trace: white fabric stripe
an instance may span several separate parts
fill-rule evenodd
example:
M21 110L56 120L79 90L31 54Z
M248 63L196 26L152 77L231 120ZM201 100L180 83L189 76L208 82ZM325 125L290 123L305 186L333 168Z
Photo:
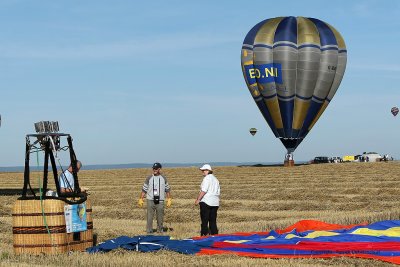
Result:
M155 243L149 242L140 242L139 240L139 246L140 244L149 245L153 245L163 247L163 245Z
M326 46L321 46L321 49L332 48L330 47L334 48L338 48L338 46L336 45L324 45Z
M298 46L297 43L295 43L287 41L277 41L279 42L275 42L274 41L273 46L280 44L288 44L293 45L297 47Z
M242 47L254 48L253 47L253 45L245 44L243 44Z

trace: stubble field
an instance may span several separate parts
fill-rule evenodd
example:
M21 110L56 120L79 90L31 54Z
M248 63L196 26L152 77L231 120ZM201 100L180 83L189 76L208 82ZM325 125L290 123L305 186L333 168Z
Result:
M400 218L400 162L380 163L360 163L305 165L292 168L274 167L216 167L214 173L221 183L221 204L218 214L218 226L220 233L260 231L286 227L300 220L307 219L314 219L332 223L347 224ZM18 196L2 195L0 199L0 265L9 266L108 266L389 266L390 264L372 260L345 258L323 259L253 259L229 255L207 256L189 256L166 251L151 253L128 252L120 250L105 254L89 255L85 253L75 252L70 255L40 256L17 256L13 254L12 225L11 208ZM151 169L121 169L88 171L82 170L79 174L80 184L90 188L90 197L93 207L94 232L98 235L98 242L124 235L132 236L145 234L145 208L138 208L136 205L145 177L151 173ZM171 228L166 234L178 238L187 238L199 235L200 226L199 209L194 203L202 178L201 172L195 167L187 168L166 168L162 171L167 177L172 189L173 205L166 212L164 226ZM0 189L22 189L23 173L0 173ZM32 186L37 188L39 173L32 173Z

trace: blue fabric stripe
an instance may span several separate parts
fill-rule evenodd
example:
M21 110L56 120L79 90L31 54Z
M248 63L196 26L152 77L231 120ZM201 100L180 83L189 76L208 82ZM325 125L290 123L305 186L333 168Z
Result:
M308 132L308 129L311 124L313 120L316 116L322 105L322 103L314 102L316 101L311 100L311 103L309 108L305 119L299 135L298 137L303 139Z
M292 126L293 116L294 102L294 98L293 100L287 101L285 101L279 100L279 106L281 114L284 130L285 136L282 136L288 138L292 137Z
M303 100L309 100L313 97L303 97L299 95L296 94L295 96L298 98L302 99Z
M394 227L399 227L400 225L400 220L383 220L385 221L381 221L369 224L368 226L360 226L356 228L366 228L376 230L385 230Z
M266 99L270 99L273 98L277 96L276 92L275 94L274 94L270 96L262 96Z
M311 97L313 98L320 101L324 101L325 99L320 98L314 95Z
M307 47L311 47L320 49L321 47L319 45L311 44L305 44L298 47L298 49L301 49Z
M272 46L263 44L257 44L253 46L256 47L260 47L272 49Z
M336 47L328 47L326 48L321 48L321 51L332 50L338 50L338 48Z
M289 99L295 97L295 95L287 96L283 96L279 95L278 97L282 99Z
M253 51L253 49L249 47L245 46L242 46L242 49Z
M341 49L343 50L339 50L339 53L347 53L347 50L345 49Z
M328 45L337 45L337 41L334 34L330 28L325 23L320 20L313 18L307 18L312 21L317 28L318 32L319 32L321 45L322 47Z
M276 30L274 39L274 43L282 41L288 41L297 44L297 19L294 17L290 16L283 19L279 24Z
M275 48L281 46L285 46L292 47L296 49L297 49L297 46L293 44L284 43L280 43L278 44L274 44L273 48Z
M253 45L254 43L255 38L257 33L264 23L265 23L270 19L265 19L267 20L262 21L254 26L248 33L245 38L243 42L243 44L246 44Z

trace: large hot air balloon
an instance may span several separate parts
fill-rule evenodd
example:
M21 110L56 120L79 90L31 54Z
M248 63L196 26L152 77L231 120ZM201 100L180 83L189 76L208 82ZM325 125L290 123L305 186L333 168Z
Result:
M255 128L250 128L250 130L249 131L252 136L253 136L257 133L257 129Z
M292 158L292 153L307 135L333 98L339 86L344 74L347 58L347 53L345 43L339 32L329 24L315 18L295 17L278 17L265 20L254 26L245 37L242 48L241 59L242 71L249 90L263 116L277 138L279 138L287 150L286 158Z
M397 116L397 115L399 112L399 108L397 107L393 107L391 110L391 112L393 116Z

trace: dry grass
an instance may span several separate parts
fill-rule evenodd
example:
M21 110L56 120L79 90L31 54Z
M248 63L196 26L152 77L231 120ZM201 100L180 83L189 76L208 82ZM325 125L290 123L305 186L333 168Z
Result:
M400 219L400 211L398 204L400 200L400 162L388 163L360 163L311 165L292 168L274 167L216 167L215 172L221 184L221 205L218 215L218 225L221 233L248 231L264 231L268 229L284 228L291 224L303 219L314 219L341 224L377 221L387 219ZM106 254L87 255L86 253L75 253L71 255L45 256L15 256L13 252L11 208L17 196L0 196L0 265L25 266L41 265L50 266L203 266L383 266L390 265L377 261L347 258L321 259L254 259L227 255L211 256L190 256L164 251L153 253L124 252L120 250ZM100 242L121 235L135 236L145 234L145 210L135 207L145 177L151 172L147 169L80 171L80 183L90 188L93 211L94 230ZM167 234L177 238L185 238L198 235L200 224L198 207L193 205L202 178L201 173L195 168L167 168L163 171L168 177L171 185L174 202L172 207L166 210L165 226L174 229ZM0 189L22 187L23 177L22 173L0 173ZM36 188L39 173L32 173L32 184Z

